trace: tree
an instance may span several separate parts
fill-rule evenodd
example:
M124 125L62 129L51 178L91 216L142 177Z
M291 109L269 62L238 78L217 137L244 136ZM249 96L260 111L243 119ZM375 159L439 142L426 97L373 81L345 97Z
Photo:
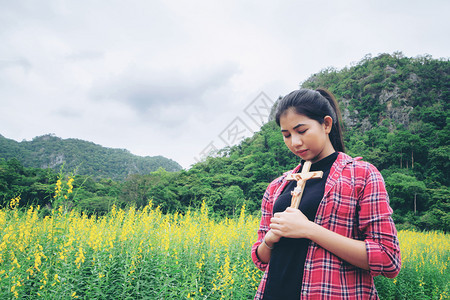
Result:
M229 212L233 215L235 215L236 210L239 210L245 202L243 190L238 186L234 185L230 185L225 191L223 195L222 202L225 210Z
M425 199L424 195L427 190L425 184L421 181L419 181L413 176L408 175L400 173L393 173L385 179L388 192L391 198L391 203L394 209L404 210L408 211L408 202L412 202L413 206L412 209L415 215L417 212L417 201L419 195L424 201ZM421 207L425 207L425 203L421 203Z

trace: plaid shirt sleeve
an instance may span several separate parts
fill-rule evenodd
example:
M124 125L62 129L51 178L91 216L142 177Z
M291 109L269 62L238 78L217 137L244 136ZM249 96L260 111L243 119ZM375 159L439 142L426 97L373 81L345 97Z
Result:
M262 271L266 270L268 264L261 261L257 254L257 250L258 246L262 243L265 235L269 230L270 220L272 216L274 197L275 192L280 185L282 180L280 179L283 177L280 177L271 182L267 188L265 192L262 200L261 209L261 219L259 228L257 233L258 237L257 241L252 245L251 253L252 259L257 268Z
M372 164L366 164L364 170L366 183L360 197L359 230L364 233L370 271L372 276L382 275L391 278L395 277L399 273L401 266L401 258L399 244L397 237L397 232L391 217L392 210L389 204L389 200L384 181L378 170Z

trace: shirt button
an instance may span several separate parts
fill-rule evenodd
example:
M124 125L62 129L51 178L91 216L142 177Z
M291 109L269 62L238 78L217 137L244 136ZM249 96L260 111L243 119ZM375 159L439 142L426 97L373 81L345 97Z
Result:
M318 221L322 220L321 219L321 215L318 215L317 218Z
M307 270L308 268L309 270L309 264L307 264L309 263L305 264L304 268Z

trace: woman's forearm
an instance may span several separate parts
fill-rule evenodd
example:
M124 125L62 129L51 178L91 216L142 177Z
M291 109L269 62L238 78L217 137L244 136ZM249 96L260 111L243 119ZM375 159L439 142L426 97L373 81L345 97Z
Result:
M329 230L311 221L308 238L319 245L342 259L355 266L369 271L368 257L365 243L366 242L349 238Z
M270 250L264 243L264 242L260 244L257 249L257 255L262 262L264 263L268 263L270 259L271 255L271 248Z
M258 246L257 250L257 254L260 260L264 263L268 263L270 259L272 250L271 247L272 249L277 241L278 243L279 237L275 236L271 230L269 230L266 234L262 243Z

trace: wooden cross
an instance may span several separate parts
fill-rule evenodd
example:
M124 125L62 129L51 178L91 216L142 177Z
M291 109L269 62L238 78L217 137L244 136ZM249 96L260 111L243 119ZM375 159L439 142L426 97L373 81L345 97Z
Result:
M292 193L291 206L289 207L298 208L300 203L304 188L306 184L306 181L313 178L322 178L323 174L323 172L321 171L309 172L311 165L311 161L305 161L301 173L297 173L291 174L287 176L287 180L295 180L297 181L297 185L293 191L292 190L291 195Z

